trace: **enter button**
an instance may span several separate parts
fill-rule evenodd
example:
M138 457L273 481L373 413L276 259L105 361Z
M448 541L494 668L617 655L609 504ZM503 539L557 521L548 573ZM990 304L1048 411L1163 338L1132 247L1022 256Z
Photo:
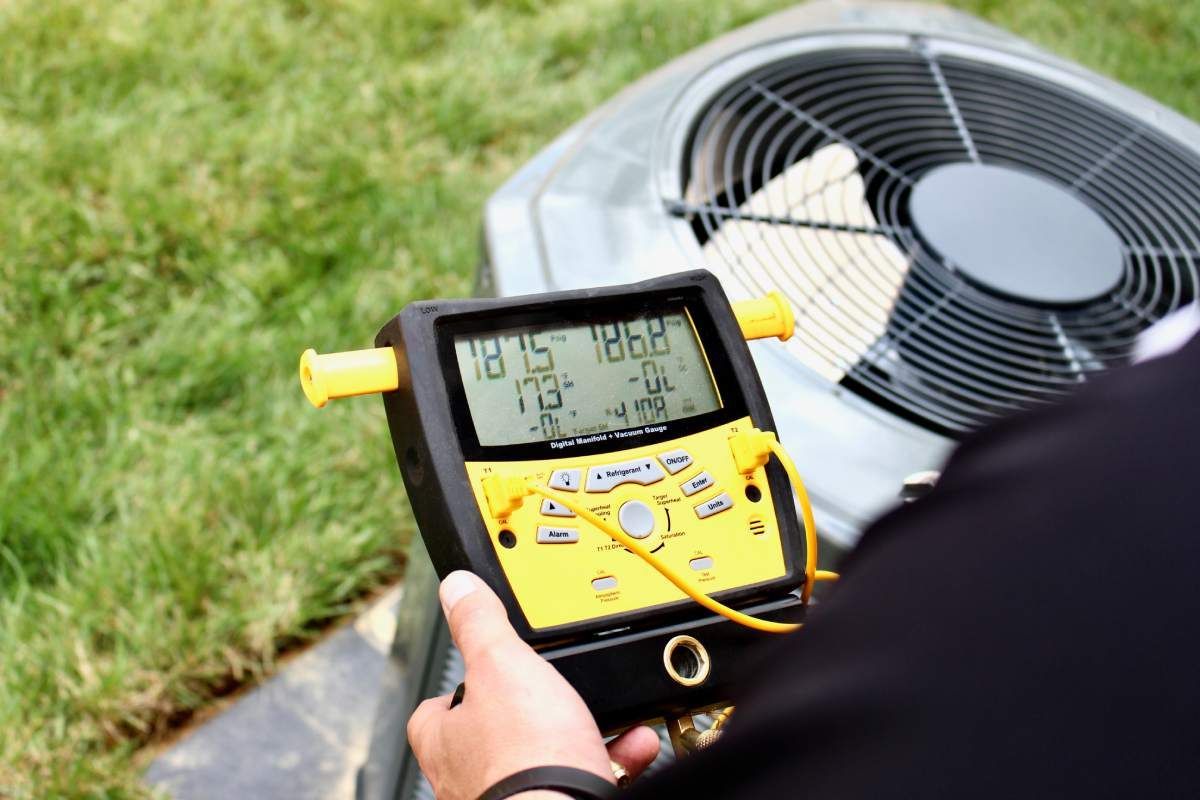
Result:
M702 571L710 569L713 567L713 558L705 556L692 559L689 563L691 568L696 571Z
M680 485L681 490L685 496L691 496L715 484L715 482L711 475L706 472L701 472L700 474Z

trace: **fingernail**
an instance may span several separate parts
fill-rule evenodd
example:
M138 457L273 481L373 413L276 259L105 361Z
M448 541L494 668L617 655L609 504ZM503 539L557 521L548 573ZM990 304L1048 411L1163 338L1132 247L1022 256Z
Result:
M451 573L443 580L440 586L439 595L444 613L448 616L455 605L465 597L478 589L478 578L468 571L459 570Z

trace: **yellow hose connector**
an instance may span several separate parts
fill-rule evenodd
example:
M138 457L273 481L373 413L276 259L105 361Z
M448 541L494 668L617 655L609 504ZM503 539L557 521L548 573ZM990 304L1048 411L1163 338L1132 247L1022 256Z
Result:
M738 323L746 340L775 337L783 341L790 339L794 332L795 318L791 306L779 291L773 291L758 299L740 301L731 304Z
M300 357L299 370L300 382L305 395L315 408L321 408L331 399L341 398L395 390L398 386L398 371L394 351L389 347L320 354L309 348Z

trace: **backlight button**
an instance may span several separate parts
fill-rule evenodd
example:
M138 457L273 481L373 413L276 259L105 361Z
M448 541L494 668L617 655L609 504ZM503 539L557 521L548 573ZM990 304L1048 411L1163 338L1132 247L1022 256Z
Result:
M669 473L673 475L691 466L694 460L689 453L682 449L678 449L662 453L656 456Z
M694 507L697 515L701 520L729 509L733 506L733 501L728 493L722 493Z
M581 481L581 470L577 469L560 469L553 472L548 483L549 488L572 492L578 491Z

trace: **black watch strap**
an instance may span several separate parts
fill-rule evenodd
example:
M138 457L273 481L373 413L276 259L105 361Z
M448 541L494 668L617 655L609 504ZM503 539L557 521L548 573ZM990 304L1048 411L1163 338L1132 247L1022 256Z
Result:
M609 800L617 795L617 789L613 784L596 774L572 767L546 766L527 769L516 773L498 782L480 796L479 800L502 800L522 792L537 790L547 790L558 791L578 800Z

